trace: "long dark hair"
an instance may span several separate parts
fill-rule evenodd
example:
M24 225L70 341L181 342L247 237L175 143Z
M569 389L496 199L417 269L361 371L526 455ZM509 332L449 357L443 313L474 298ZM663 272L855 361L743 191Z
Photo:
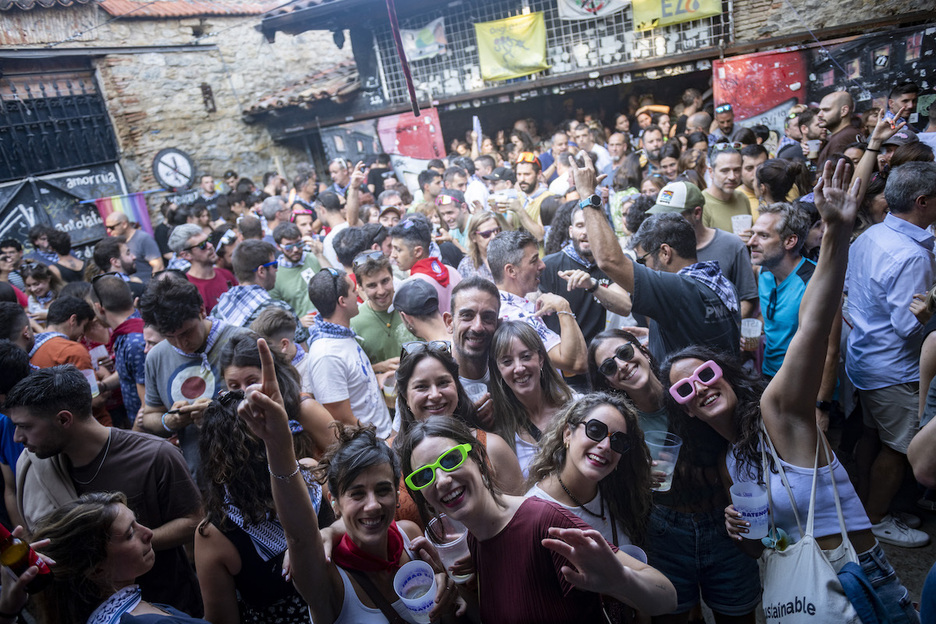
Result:
M723 377L731 386L737 398L737 403L732 420L735 432L734 452L740 463L741 468L746 469L749 476L762 479L761 442L761 420L760 399L765 387L763 379L743 368L739 359L731 355L702 346L689 346L669 355L661 365L660 378L666 390L664 396L671 414L675 415L673 422L677 433L685 440L691 439L691 422L697 422L697 419L690 418L683 407L675 402L669 392L671 368L675 362L685 359L696 359L704 362L710 360L718 364L723 372Z
M372 425L351 426L336 422L337 442L331 446L320 460L318 466L313 470L319 483L327 484L332 497L336 499L348 489L356 478L368 468L386 463L391 467L394 483L399 483L401 475L400 462L390 447L376 435L376 428Z
M564 444L564 434L566 430L576 430L598 406L607 405L618 411L626 421L629 449L622 455L616 469L598 483L599 492L609 507L613 521L619 521L634 545L640 545L644 540L652 506L651 456L644 440L644 433L640 427L634 406L619 395L600 392L595 392L565 406L550 429L543 437L540 450L531 463L527 483L527 489L550 476L562 472L567 458L567 449Z
M621 394L627 397L627 393L612 386L604 375L598 371L600 364L596 359L596 351L605 341L615 339L622 340L631 344L644 355L650 364L651 372L656 374L653 357L647 348L631 333L622 329L611 329L600 332L592 340L587 351L587 376L590 390Z
M468 396L459 378L458 371L458 364L449 353L435 349L427 348L421 351L403 356L395 374L400 410L401 433L417 421L406 399L406 390L416 366L425 359L430 357L439 361L453 378L458 395L458 403L452 416L474 429L481 428L474 405Z

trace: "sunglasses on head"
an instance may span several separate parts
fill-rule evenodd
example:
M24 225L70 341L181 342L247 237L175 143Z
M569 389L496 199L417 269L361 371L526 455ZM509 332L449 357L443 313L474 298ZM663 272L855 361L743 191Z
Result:
M732 105L730 104L723 104L716 107L715 110L716 113L720 113L731 112L732 110Z
M436 205L440 206L444 206L449 205L460 203L458 200L450 195L444 194L440 194L436 199Z
M422 490L433 484L436 478L436 470L440 468L446 472L451 472L462 466L466 460L472 448L472 444L461 444L446 451L434 462L416 469L403 480L408 488L414 491Z
M610 446L611 450L619 454L623 454L629 450L629 443L624 432L618 431L611 433L606 423L596 419L592 419L583 423L585 435L591 440L599 443L606 438L610 438Z
M217 399L220 405L226 408L229 408L238 404L245 396L245 391L238 389L236 390L223 391L218 394Z
M278 268L278 261L274 259L274 260L260 265L253 271L256 272L261 268L275 269Z
M738 150L742 148L743 144L739 142L719 142L721 143L716 143L711 146L711 151L715 152L727 150L731 149Z
M376 261L384 257L383 252L378 250L370 250L358 254L353 261L352 266L355 270L369 261Z
M674 400L681 405L689 402L697 395L695 384L696 381L706 386L710 386L723 377L723 371L715 361L710 360L705 362L694 370L690 376L681 380L670 387L669 391Z
M534 153L530 152L521 152L518 156L516 162L517 164L524 163L531 163L535 164L539 166L540 162Z
M502 231L500 227L497 227L489 230L479 231L475 232L483 238L486 239L490 238L490 237L498 234Z
M211 244L210 240L206 238L205 240L195 245L190 246L183 249L183 251L189 251L197 248L197 249L205 251Z
M417 341L410 341L402 344L400 359L401 363L407 356L425 352L431 352L451 354L451 342L443 340L434 340L429 342Z
M632 360L635 354L635 349L632 343L625 343L616 349L613 356L606 359L599 365L598 370L603 376L608 377L616 373L618 369L617 360L628 362Z

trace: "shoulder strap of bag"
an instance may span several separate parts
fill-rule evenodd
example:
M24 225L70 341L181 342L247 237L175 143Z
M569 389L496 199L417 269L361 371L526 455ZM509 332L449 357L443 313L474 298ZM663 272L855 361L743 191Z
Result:
M353 577L385 616L390 624L406 624L406 623L387 600L366 574L360 571L347 568L342 568Z
M770 485L770 468L765 447L769 450L780 475L784 486L786 490L791 503L791 508L801 536L805 534L797 510L797 505L783 467L764 424L762 420L761 425L763 437L767 444L762 446L762 457L764 465L764 471L768 494L768 502L772 527L775 528L774 515L773 510L772 491Z
M849 541L840 499L835 478L832 462L833 455L826 438L817 424L817 435L822 445L823 450L826 456L827 466L829 470L837 513L843 542Z
M858 614L862 624L890 624L891 620L884 605L859 565L853 562L847 562L838 573L838 577L846 595Z

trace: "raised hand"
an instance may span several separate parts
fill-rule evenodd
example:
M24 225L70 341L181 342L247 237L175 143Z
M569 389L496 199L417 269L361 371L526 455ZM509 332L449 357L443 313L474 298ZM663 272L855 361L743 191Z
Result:
M848 188L848 181L851 176L851 166L842 158L834 167L830 159L826 161L821 177L814 188L815 203L822 219L827 225L839 223L848 224L854 224L860 199L859 194L861 183L860 178L856 178Z
M544 539L542 545L567 559L571 566L562 566L562 573L565 579L577 588L598 593L609 593L609 584L620 579L622 566L607 542L598 531L551 527L549 531L550 538Z
M245 392L245 398L238 407L238 413L255 435L266 442L273 440L285 434L288 439L291 435L289 429L288 420L282 396L276 378L273 357L265 340L259 338L257 342L261 361L261 383L248 386Z
M885 119L883 112L879 115L878 121L869 139L869 147L877 150L882 144L907 125L905 120L898 123L896 121L902 118L905 111L906 107L902 107L897 113L893 120Z
M575 187L580 197L586 197L593 194L597 185L598 181L593 163L587 153L580 155L584 162L584 167L578 167L574 158L570 163L570 168Z

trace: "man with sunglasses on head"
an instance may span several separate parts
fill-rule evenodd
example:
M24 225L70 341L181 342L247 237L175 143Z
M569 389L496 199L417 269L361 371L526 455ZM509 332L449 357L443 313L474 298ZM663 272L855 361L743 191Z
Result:
M391 419L380 385L367 355L356 339L356 334L351 328L351 319L359 314L359 306L352 282L346 272L332 268L325 268L313 277L308 286L309 298L319 312L311 326L308 355L309 364L302 383L327 410L336 421L346 424L374 424L379 437L386 439L391 434Z
M315 309L307 297L308 284L314 275L320 271L323 265L328 265L322 254L323 248L321 243L311 244L304 241L299 228L294 223L282 223L273 231L273 237L282 253L277 256L277 269L274 288L270 290L270 297L288 304L301 319Z
M733 108L730 103L724 103L715 107L715 119L717 127L708 138L711 145L721 140L734 141L737 133L741 130L741 126L735 126Z
M362 346L372 365L375 373L382 373L395 370L398 366L400 349L403 344L415 340L414 336L408 331L400 314L393 306L395 290L390 261L381 251L366 250L356 256L351 264L358 287L364 293L366 300L359 308L359 313L351 319L350 326L362 340ZM434 296L436 291L429 286Z
M248 327L267 308L273 306L283 308L294 314L295 312L289 304L271 297L269 292L275 287L278 265L274 247L265 241L246 240L235 249L232 260L235 274L239 284L230 289L220 297L213 311L212 316L239 327ZM303 345L308 338L308 331L301 323L297 323L295 342Z
M168 242L169 246L175 253L177 257L188 262L190 266L186 274L187 279L197 287L204 301L207 314L211 314L220 297L239 282L231 272L215 266L217 255L213 244L200 226L193 224L182 224L173 229Z

